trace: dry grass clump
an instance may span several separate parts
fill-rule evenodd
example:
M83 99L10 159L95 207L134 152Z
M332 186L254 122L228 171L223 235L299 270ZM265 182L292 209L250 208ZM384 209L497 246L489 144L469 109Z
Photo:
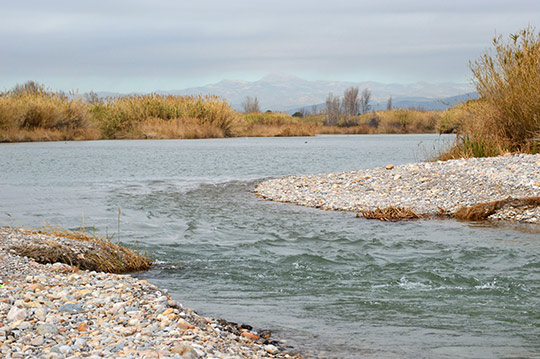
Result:
M183 133L189 134L190 138L207 138L217 133L219 137L229 137L235 135L235 128L239 119L238 113L233 110L225 101L215 96L166 96L154 94L148 95L135 95L109 99L109 100L92 106L91 112L96 119L102 132L103 138L141 138L141 132L152 132L164 134L168 133L173 135L173 138L186 138L179 136ZM194 130L194 120L197 121L198 130ZM170 125L168 121L174 121Z
M101 271L111 273L123 273L148 270L152 262L151 259L132 250L113 243L108 240L78 232L69 231L61 228L57 229L45 228L40 230L16 229L20 233L31 236L37 236L31 241L25 241L13 247L17 254L31 258L38 262L43 264L60 262L85 270Z
M494 156L507 152L517 152L536 153L540 152L540 33L529 27L509 37L506 43L500 35L493 40L494 53L487 53L470 65L479 99L475 101L470 101L462 108L466 113L458 127L458 137L454 147L449 153L441 155L441 159Z
M514 35L510 35L508 42L504 42L502 36L496 37L493 41L495 51L494 55L487 53L470 65L474 80L481 100L476 108L472 109L477 122L471 124L473 133L477 133L490 137L508 147L513 151L527 151L534 147L540 136L540 32L536 33L534 29L529 27Z
M250 113L242 115L242 122L238 124L237 136L262 137L277 137L304 136L314 136L317 132L317 125L309 121L283 113L266 112L268 113Z
M134 126L131 138L152 139L192 139L215 138L220 138L225 137L223 129L210 123L203 123L199 120L194 118L189 118L165 120L158 118L150 118L139 122Z
M487 219L491 215L495 213L500 209L507 207L535 207L540 206L540 197L530 197L517 199L509 197L505 199L486 203L482 203L471 206L464 206L459 208L453 215L456 219L471 221L479 221Z
M28 129L7 128L9 129L0 130L0 142L27 142L60 141L96 140L101 139L101 134L99 130L95 128L77 129L78 128L56 129L44 129L42 128Z
M441 112L435 111L423 111L408 109L397 109L386 111L376 111L356 116L350 116L340 119L335 126L330 126L324 125L324 115L309 116L304 119L318 124L317 133L326 134L395 134L418 133L435 133L441 118Z
M0 94L0 141L29 141L53 139L54 140L77 139L89 136L94 137L96 132L92 130L94 125L87 107L80 99L70 99L62 92L48 92L43 85L30 82L24 85L16 86L13 90Z
M362 217L368 219L376 219L382 221L396 221L416 219L423 218L423 216L416 213L414 210L407 208L390 206L383 209L378 208L374 210L366 210L361 212L357 214L357 217Z
M382 133L433 133L437 130L437 125L440 120L440 112L436 111L425 111L401 109L395 109L397 110L383 111L378 111L373 114L364 115L366 118L366 124L370 124ZM376 121L374 118L378 119L379 124L375 126Z
M493 157L508 153L508 148L503 146L499 143L478 135L463 135L457 137L453 146L448 150L438 155L436 159L443 161L454 159L480 157Z
M363 125L351 126L346 127L328 126L325 125L317 127L317 134L368 134L373 133L371 129L367 126Z

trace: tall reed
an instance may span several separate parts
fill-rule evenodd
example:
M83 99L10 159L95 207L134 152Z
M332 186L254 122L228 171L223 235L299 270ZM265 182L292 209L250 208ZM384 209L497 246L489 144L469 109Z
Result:
M166 96L155 94L148 95L135 95L109 99L92 107L91 112L99 124L104 138L127 138L140 136L141 128L152 126L163 126L170 128L166 131L157 131L162 133L169 132L171 126L166 122L171 121L178 126L185 123L194 124L194 120L203 127L212 128L214 133L216 129L220 132L221 137L233 136L235 124L239 120L239 116L226 102L215 96Z
M502 36L494 38L493 43L495 54L487 53L471 64L473 79L480 97L478 104L470 109L474 116L473 121L468 121L466 133L479 135L512 151L538 151L537 145L540 141L540 32L536 33L533 28L529 27L513 35L505 42Z
M86 106L81 99L69 98L66 94L59 92L53 92L46 90L44 86L31 81L23 85L19 85L10 91L0 94L0 140L10 140L14 135L16 140L22 141L29 140L47 140L49 136L55 139L77 139L86 135L95 137L93 120Z

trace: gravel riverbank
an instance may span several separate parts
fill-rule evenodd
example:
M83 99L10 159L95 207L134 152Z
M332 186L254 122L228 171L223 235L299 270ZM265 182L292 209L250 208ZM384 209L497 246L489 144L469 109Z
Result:
M66 264L59 263L42 265L28 258L19 256L11 248L15 245L40 239L19 231L0 228L0 357L5 358L174 358L301 358L292 354L288 354L280 343L272 340L269 331L256 331L248 325L240 325L220 319L203 317L172 299L165 290L130 276L91 271L81 271ZM72 239L63 239L66 243L72 241L74 246L81 245Z
M260 183L254 191L261 197L265 199L330 210L348 211L360 213L378 208L399 207L411 209L417 213L428 216L443 213L453 215L460 207L502 200L510 197L515 198L536 197L540 196L540 155L517 154L513 155L488 158L477 158L446 161L415 163L394 166L390 164L385 167L347 172L286 177L268 180ZM502 207L488 217L492 220L506 220L540 224L540 206L514 206L510 204Z

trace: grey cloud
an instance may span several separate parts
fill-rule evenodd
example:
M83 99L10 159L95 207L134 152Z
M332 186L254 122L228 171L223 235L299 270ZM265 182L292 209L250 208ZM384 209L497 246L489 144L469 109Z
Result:
M155 84L172 88L201 84L203 80L218 80L231 73L245 76L276 71L294 73L310 73L313 79L350 76L352 81L372 80L401 81L427 80L432 82L449 81L465 81L468 75L468 61L475 58L488 48L495 33L507 34L529 25L537 25L540 18L540 2L528 1L445 1L301 1L259 1L104 1L92 2L52 1L16 2L4 4L0 19L0 31L4 40L0 65L1 87L9 87L22 78L46 79L57 87L80 80L80 87L102 90L152 90ZM93 87L103 78L115 78L124 88Z

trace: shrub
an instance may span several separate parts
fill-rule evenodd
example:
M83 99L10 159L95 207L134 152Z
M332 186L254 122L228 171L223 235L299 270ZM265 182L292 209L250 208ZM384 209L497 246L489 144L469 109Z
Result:
M367 124L370 128L377 129L379 126L381 121L378 115L374 112L369 114L368 115L367 120Z
M470 133L486 137L491 141L499 143L513 151L530 151L540 136L540 32L536 34L534 29L529 27L510 37L506 43L500 35L493 40L495 54L487 53L470 65L477 91L480 97L479 105L472 108L474 119L466 130Z
M9 92L0 97L0 128L9 129L7 128L24 130L43 129L63 129L88 128L90 121L90 115L86 107L81 100L73 99L69 100L64 94L47 92L33 82L29 82L32 84L19 85Z
M234 135L235 122L239 119L237 113L223 100L215 96L165 96L154 94L148 95L136 95L110 99L106 102L96 104L92 107L91 112L98 122L104 138L119 138L130 137L134 131L136 132L142 122L146 122L146 128L151 124L164 123L154 120L158 119L163 121L195 119L202 125L207 127L218 128L222 136L230 136Z

